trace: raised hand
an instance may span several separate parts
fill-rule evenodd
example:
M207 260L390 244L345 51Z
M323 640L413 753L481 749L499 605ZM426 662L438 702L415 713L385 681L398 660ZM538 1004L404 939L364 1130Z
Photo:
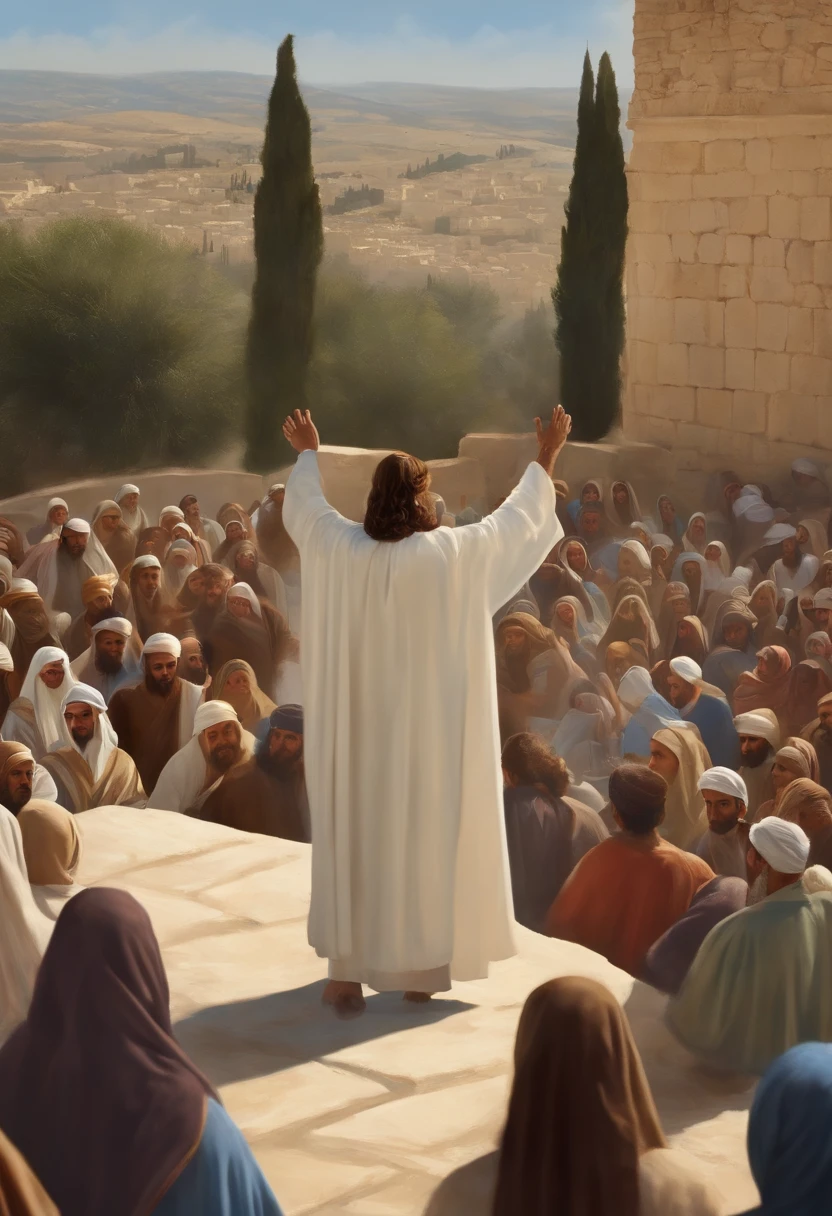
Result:
M293 414L288 415L282 427L285 437L295 450L299 453L309 450L317 451L320 445L319 435L316 426L312 420L310 411L295 410Z
M558 405L553 411L551 419L545 427L539 417L535 419L536 432L540 448L537 460L551 476L558 456L565 444L572 427L571 417L564 411L562 406Z

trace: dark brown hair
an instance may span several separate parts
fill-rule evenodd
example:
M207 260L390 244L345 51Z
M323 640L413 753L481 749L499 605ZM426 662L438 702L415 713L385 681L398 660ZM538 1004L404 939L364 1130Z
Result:
M364 529L368 536L377 541L398 541L419 532L430 532L439 526L428 494L430 475L426 465L419 458L395 451L381 460L374 473L364 521Z
M513 735L505 743L502 754L502 768L522 785L543 785L555 799L560 799L567 791L569 784L569 773L563 758L553 755L540 737L528 732Z

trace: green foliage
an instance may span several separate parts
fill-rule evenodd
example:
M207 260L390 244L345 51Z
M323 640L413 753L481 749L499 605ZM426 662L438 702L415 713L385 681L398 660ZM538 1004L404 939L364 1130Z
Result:
M418 165L414 170L409 164L406 172L400 176L410 180L417 180L436 173L456 171L471 165L485 162L490 158L480 155L468 155L458 152L446 157L441 152L435 161L431 162L429 158L422 165Z
M359 188L349 187L339 195L331 206L327 208L328 214L339 215L354 210L378 206L384 203L385 194L383 189L372 188L363 183Z
M281 430L284 417L294 409L307 407L307 375L313 351L313 319L317 271L323 255L322 211L311 158L311 123L297 83L292 36L288 36L279 47L275 82L269 100L262 159L263 172L254 200L254 243L257 272L254 285L246 357L248 405L246 424L246 467L260 472L274 467L285 454Z
M623 284L628 202L617 88L610 58L605 52L600 62L596 88L588 53L585 58L578 111L578 133L573 173L562 236L558 282L552 294L557 319L556 340L561 357L561 402L573 417L575 439L592 441L602 438L619 419L621 388L620 362L626 333Z
M239 413L238 387L246 302L191 250L171 248L162 238L119 221L72 218L45 227L26 241L8 226L0 226L0 474L5 494L69 476L178 464L198 464L215 452L230 435Z

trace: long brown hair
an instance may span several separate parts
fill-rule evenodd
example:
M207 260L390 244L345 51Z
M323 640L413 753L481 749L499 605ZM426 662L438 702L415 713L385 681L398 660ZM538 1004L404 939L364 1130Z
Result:
M364 529L368 536L377 541L398 541L419 532L430 532L439 526L428 494L430 475L426 465L419 458L395 451L381 460L374 473L364 521Z
M560 799L567 791L569 784L569 772L562 757L553 755L540 737L528 732L513 735L506 741L502 753L502 768L522 785L534 786L543 785L555 799Z

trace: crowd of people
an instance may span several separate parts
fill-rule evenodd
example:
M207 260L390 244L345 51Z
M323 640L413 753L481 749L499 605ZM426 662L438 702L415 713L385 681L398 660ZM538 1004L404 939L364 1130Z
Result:
M809 1212L818 1195L832 1193L832 1160L823 1146L801 1197L795 1179L813 1141L806 1120L825 1117L832 1098L832 955L832 493L819 467L798 460L781 498L728 472L712 480L703 509L683 516L666 493L644 512L630 482L553 483L562 539L521 588L513 581L507 524L502 570L466 568L466 576L512 593L493 618L494 671L471 675L464 715L483 678L494 681L502 757L504 819L515 918L534 932L581 944L668 995L667 1023L683 1045L706 1065L761 1077L748 1141L765 1212ZM100 806L150 807L315 845L304 752L300 564L309 529L297 506L283 523L285 486L274 484L261 504L225 504L209 519L191 494L149 523L138 486L127 484L83 520L61 498L48 501L45 521L25 534L0 518L0 873L6 926L0 958L0 1190L20 1197L11 1212L96 1216L114 1212L279 1214L277 1202L210 1085L172 1037L162 959L147 915L128 894L77 885L82 842L73 816ZM518 1028L514 1088L483 1211L503 1214L716 1213L723 1210L692 1164L669 1151L623 1011L601 985L568 978L546 984L529 998ZM425 530L476 527L484 516L468 506L455 518L434 494ZM334 605L340 552L304 583ZM450 969L424 967L410 985L416 998L450 986ZM323 690L334 671L306 640L307 683ZM310 519L321 518L320 483L305 463ZM369 510L364 540L399 540ZM353 967L336 963L329 976L361 996ZM431 668L411 622L413 653L394 662ZM539 496L539 468L514 505ZM366 625L383 652L383 616ZM462 644L446 616L448 654ZM147 1095L141 1110L128 1097L135 1090Z

